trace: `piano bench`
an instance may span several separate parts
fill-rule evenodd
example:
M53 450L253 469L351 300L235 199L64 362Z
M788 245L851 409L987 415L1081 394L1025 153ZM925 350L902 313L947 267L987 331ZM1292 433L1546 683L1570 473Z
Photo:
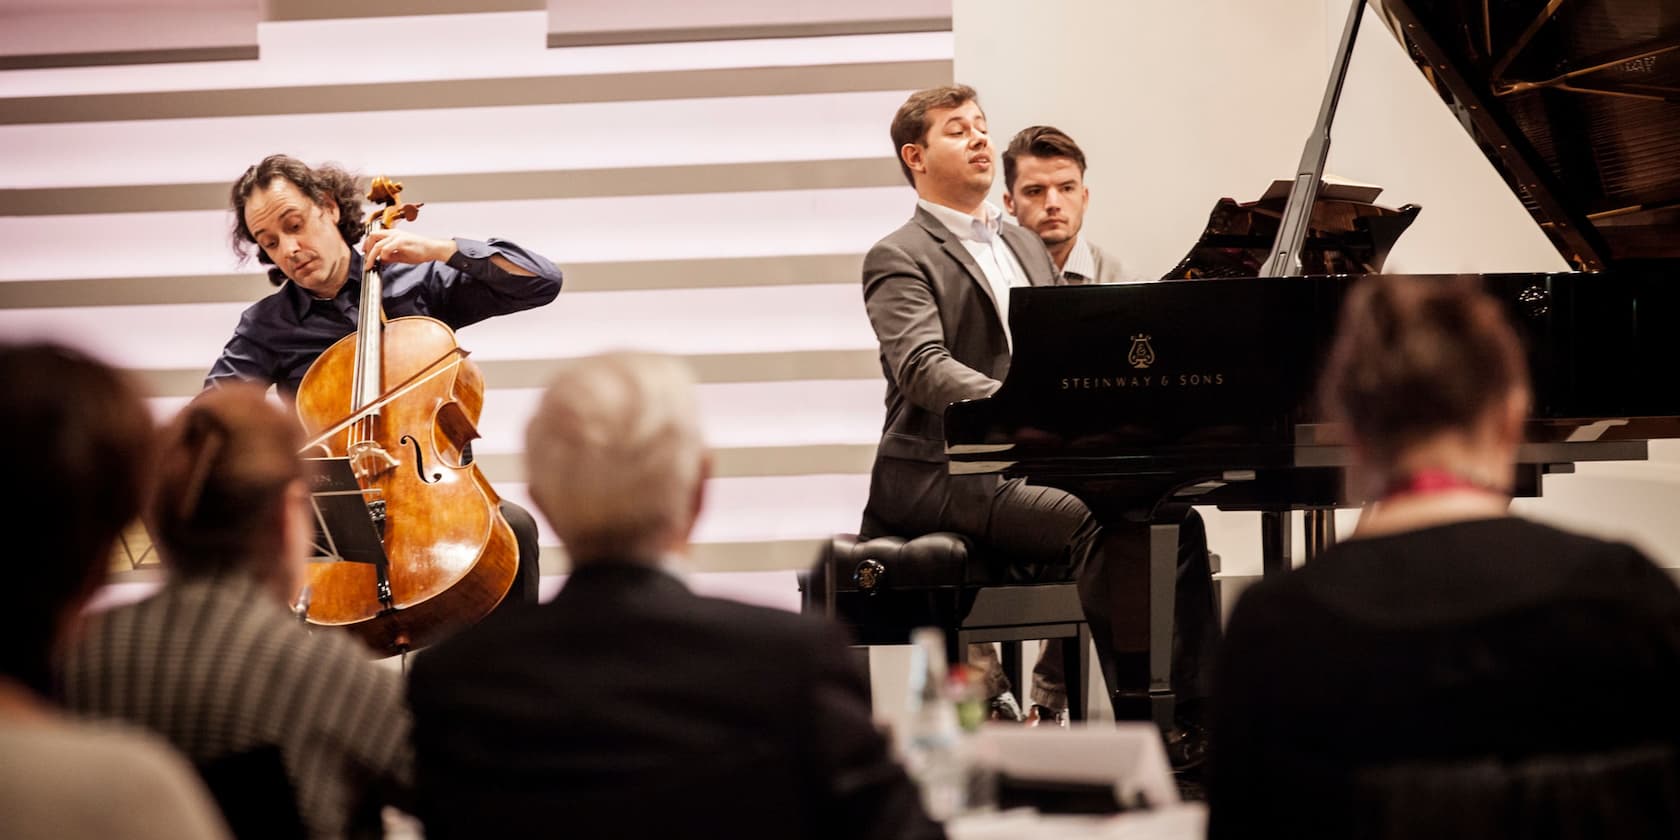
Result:
M928 625L944 630L948 663L964 663L969 644L1002 642L1002 663L1019 702L1022 640L1067 639L1063 647L1071 719L1085 719L1090 676L1090 634L1074 581L1020 583L991 580L990 565L969 539L956 533L938 532L908 539L889 536L860 541L856 535L842 534L825 541L813 570L798 574L803 612L824 614L848 628L856 646L908 644L913 630Z

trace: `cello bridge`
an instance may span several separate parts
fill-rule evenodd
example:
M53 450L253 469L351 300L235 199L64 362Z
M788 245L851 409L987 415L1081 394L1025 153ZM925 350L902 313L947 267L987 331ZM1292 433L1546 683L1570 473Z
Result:
M375 441L364 441L351 445L348 449L347 454L359 479L368 480L401 465L399 461L393 457Z

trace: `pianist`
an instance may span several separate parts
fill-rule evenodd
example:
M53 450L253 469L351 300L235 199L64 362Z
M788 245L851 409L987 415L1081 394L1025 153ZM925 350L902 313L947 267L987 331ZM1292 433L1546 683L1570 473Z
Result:
M880 344L880 356L887 383L885 424L873 470L860 536L913 536L936 531L957 531L974 539L1011 564L1004 572L1020 580L1076 579L1107 683L1115 686L1116 617L1135 626L1147 594L1111 584L1110 571L1147 563L1147 531L1118 533L1100 528L1081 501L1062 491L993 476L949 475L942 414L949 403L992 395L1009 369L1011 348L1007 312L1011 287L1064 283L1039 237L1008 222L986 199L994 180L996 156L975 91L959 84L912 93L893 118L891 134L901 167L919 197L912 218L869 250L863 265L863 291L867 312ZM1180 628L1210 623L1213 606L1204 535L1198 521L1181 535L1180 602ZM1061 714L1067 689L1042 655L1032 696L1041 716ZM1188 632L1175 647L1175 675L1198 673L1210 635ZM1185 738L1175 752L1181 767L1196 762L1195 738ZM1002 670L990 668L989 691L1008 698ZM1135 652L1135 638L1120 643Z
M1355 536L1299 569L1257 584L1236 604L1221 660L1209 775L1210 837L1273 836L1304 837L1399 836L1386 828L1426 829L1405 836L1484 836L1463 819L1503 833L1528 824L1517 803L1549 808L1537 825L1581 827L1601 818L1642 821L1645 812L1575 774L1592 764L1615 769L1622 783L1655 779L1657 811L1671 820L1676 739L1672 710L1680 703L1680 593L1665 574L1631 546L1575 535L1509 515L1510 483L1530 399L1523 351L1498 302L1474 288L1475 279L1389 276L1365 280L1350 293L1322 385L1326 415L1348 424L1367 497L1378 501L1361 516ZM1578 836L1674 836L1672 822L1661 832L1648 823ZM1585 825L1569 819L1604 802L1615 806ZM1570 786L1563 801L1549 799L1552 782Z

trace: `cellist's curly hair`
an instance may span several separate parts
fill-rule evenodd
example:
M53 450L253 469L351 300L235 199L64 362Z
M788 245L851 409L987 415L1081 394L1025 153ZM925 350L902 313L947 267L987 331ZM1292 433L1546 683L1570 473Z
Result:
M268 277L275 286L281 285L288 279L257 244L245 220L246 202L256 190L267 187L276 179L284 179L317 204L337 203L339 211L338 229L345 242L354 247L368 231L363 209L365 189L357 176L334 164L312 167L288 155L278 154L269 156L247 169L232 187L230 199L234 217L232 235L233 248L243 261L255 255L260 263L268 267Z

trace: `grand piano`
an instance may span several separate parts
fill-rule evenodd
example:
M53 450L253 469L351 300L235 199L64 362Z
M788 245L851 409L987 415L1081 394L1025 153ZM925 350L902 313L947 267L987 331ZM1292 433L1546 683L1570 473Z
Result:
M1110 680L1118 716L1171 725L1173 700L1169 678L1177 524L1190 504L1262 512L1263 567L1272 574L1290 562L1290 511L1307 510L1307 557L1334 540L1332 509L1358 502L1346 492L1348 456L1336 429L1317 420L1310 400L1344 293L1362 273L1380 273L1382 257L1416 210L1335 212L1317 192L1324 154L1319 148L1317 172L1304 163L1294 191L1307 193L1292 254L1296 270L1265 270L1266 250L1283 251L1292 214L1257 203L1215 210L1208 231L1170 276L1177 279L1125 286L1018 288L1010 297L1013 362L1001 389L987 398L953 404L946 412L947 449L952 473L1000 473L1075 493L1103 523L1149 523L1149 567L1127 570L1128 582L1149 592L1148 637L1125 647ZM1644 460L1650 439L1680 437L1680 390L1671 372L1680 369L1680 0L1371 0L1376 11L1575 271L1483 275L1484 286L1505 302L1527 349L1535 394L1516 484L1521 494L1540 494L1543 477L1587 460ZM1352 10L1320 126L1324 142L1360 14Z

